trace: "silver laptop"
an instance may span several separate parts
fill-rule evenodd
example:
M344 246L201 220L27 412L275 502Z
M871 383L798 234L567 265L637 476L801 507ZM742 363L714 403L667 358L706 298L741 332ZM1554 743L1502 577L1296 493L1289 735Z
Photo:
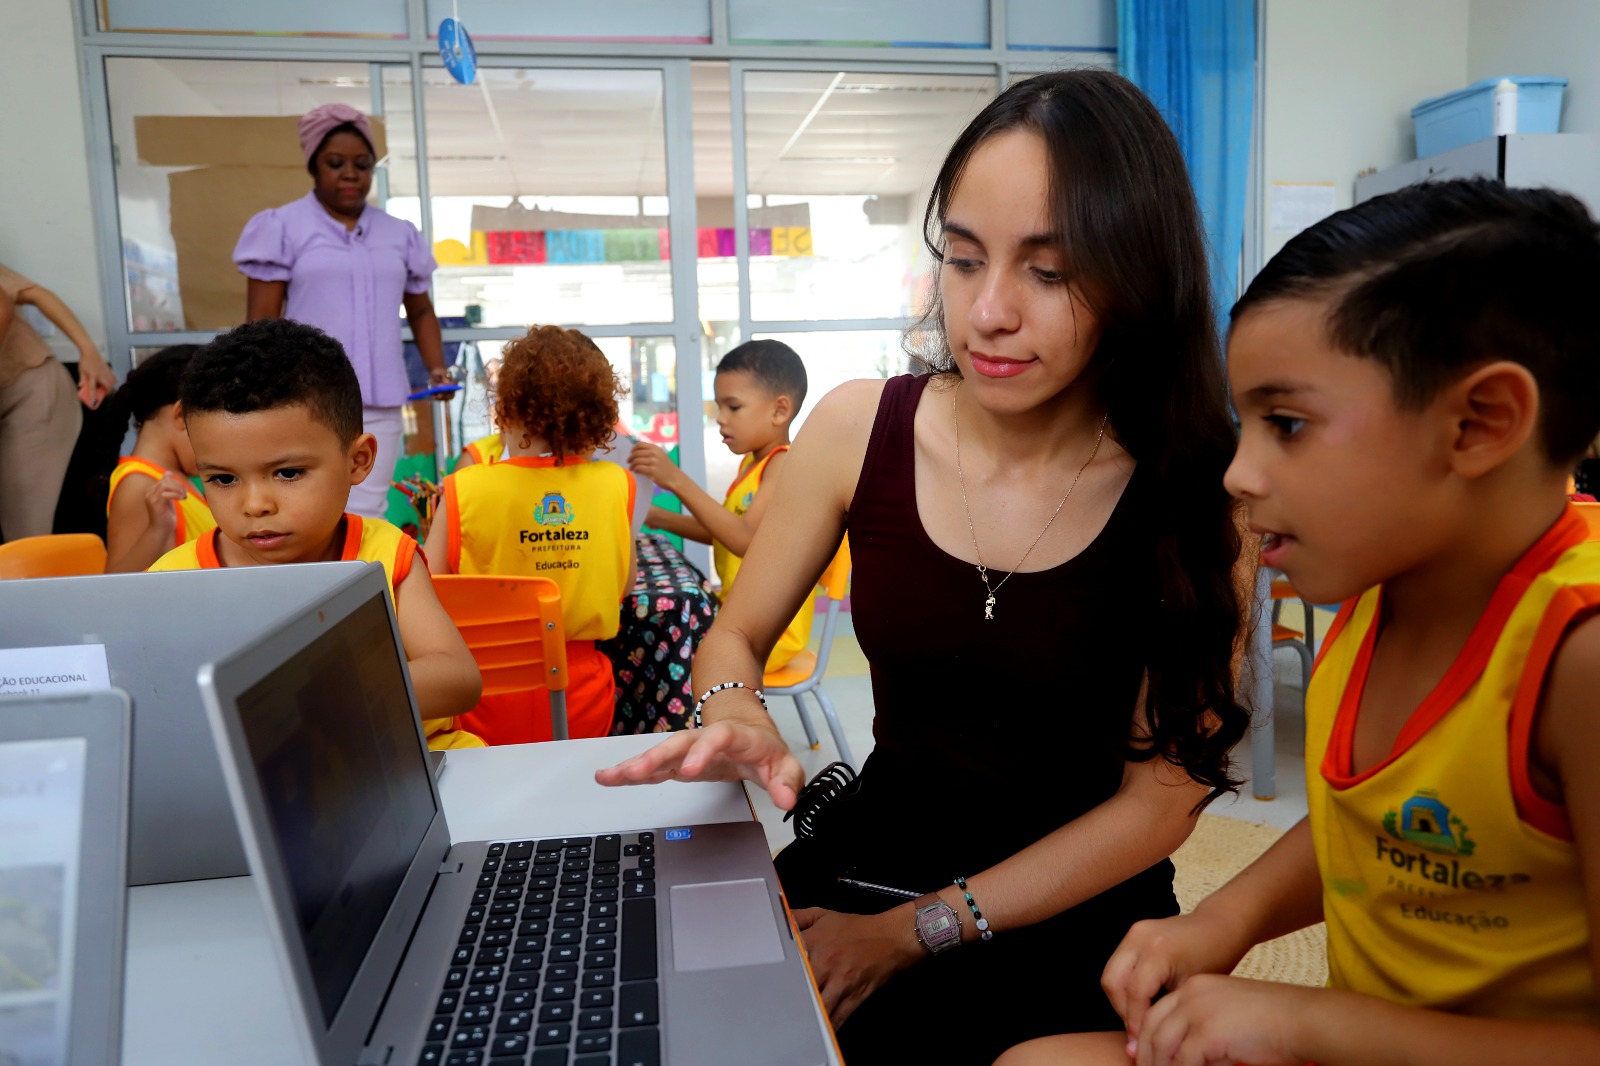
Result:
M129 698L119 690L0 698L0 1061L28 1066L100 1066L120 1059L120 1011L126 890L124 870L130 717Z
M451 844L387 598L372 589L345 586L230 656L200 669L200 683L230 790L308 1051L321 1064L620 1064L815 1066L829 1055L814 996L758 823L661 827L571 838L539 837L533 825L560 831L562 811L530 811L527 838Z
M200 665L232 650L324 592L356 582L369 565L383 582L379 564L333 563L0 581L0 649L70 649L106 675L102 682L128 691L134 703L132 790L128 874L131 885L243 875L249 870L194 677Z

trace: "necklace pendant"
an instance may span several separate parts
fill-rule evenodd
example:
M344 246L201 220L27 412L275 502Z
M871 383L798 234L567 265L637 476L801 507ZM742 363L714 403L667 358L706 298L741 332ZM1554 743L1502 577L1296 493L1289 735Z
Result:
M986 598L984 610L984 620L993 620L993 609L995 605L995 597L991 594Z

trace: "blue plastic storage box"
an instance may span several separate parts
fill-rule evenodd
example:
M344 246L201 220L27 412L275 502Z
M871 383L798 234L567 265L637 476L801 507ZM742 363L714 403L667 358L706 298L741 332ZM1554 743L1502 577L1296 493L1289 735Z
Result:
M1464 89L1425 100L1412 109L1418 158L1427 157L1494 136L1494 91L1501 78L1486 78ZM1518 86L1517 120L1516 133L1559 133L1562 94L1568 80L1563 78L1514 76L1508 79Z

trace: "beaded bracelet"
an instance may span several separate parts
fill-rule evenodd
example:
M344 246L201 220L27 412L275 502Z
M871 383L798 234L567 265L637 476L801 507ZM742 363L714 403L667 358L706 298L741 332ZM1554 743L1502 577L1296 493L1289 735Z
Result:
M967 887L966 879L961 876L957 876L954 883L963 893L964 898L975 920L975 925L982 940L991 940L994 932L989 928L989 922L982 915Z
M697 729L702 727L702 708L708 699L719 692L730 689L749 689L754 694L765 711L767 707L762 690L748 686L744 682L732 681L714 685L697 699L693 713L693 726Z

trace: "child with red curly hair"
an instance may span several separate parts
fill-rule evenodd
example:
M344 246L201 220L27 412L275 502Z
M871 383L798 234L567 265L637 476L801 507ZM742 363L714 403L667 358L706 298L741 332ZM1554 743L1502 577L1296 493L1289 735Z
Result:
M632 586L635 564L630 520L635 492L634 476L621 466L593 459L593 453L613 438L623 386L602 351L582 332L541 325L507 347L499 376L494 409L507 454L503 461L461 468L443 480L443 511L433 526L423 551L433 573L539 576L560 586L567 639L569 732L573 739L606 735L613 715L614 683L610 661L596 648L596 641L616 636L622 598ZM552 739L547 692L486 696L461 723L492 745Z

